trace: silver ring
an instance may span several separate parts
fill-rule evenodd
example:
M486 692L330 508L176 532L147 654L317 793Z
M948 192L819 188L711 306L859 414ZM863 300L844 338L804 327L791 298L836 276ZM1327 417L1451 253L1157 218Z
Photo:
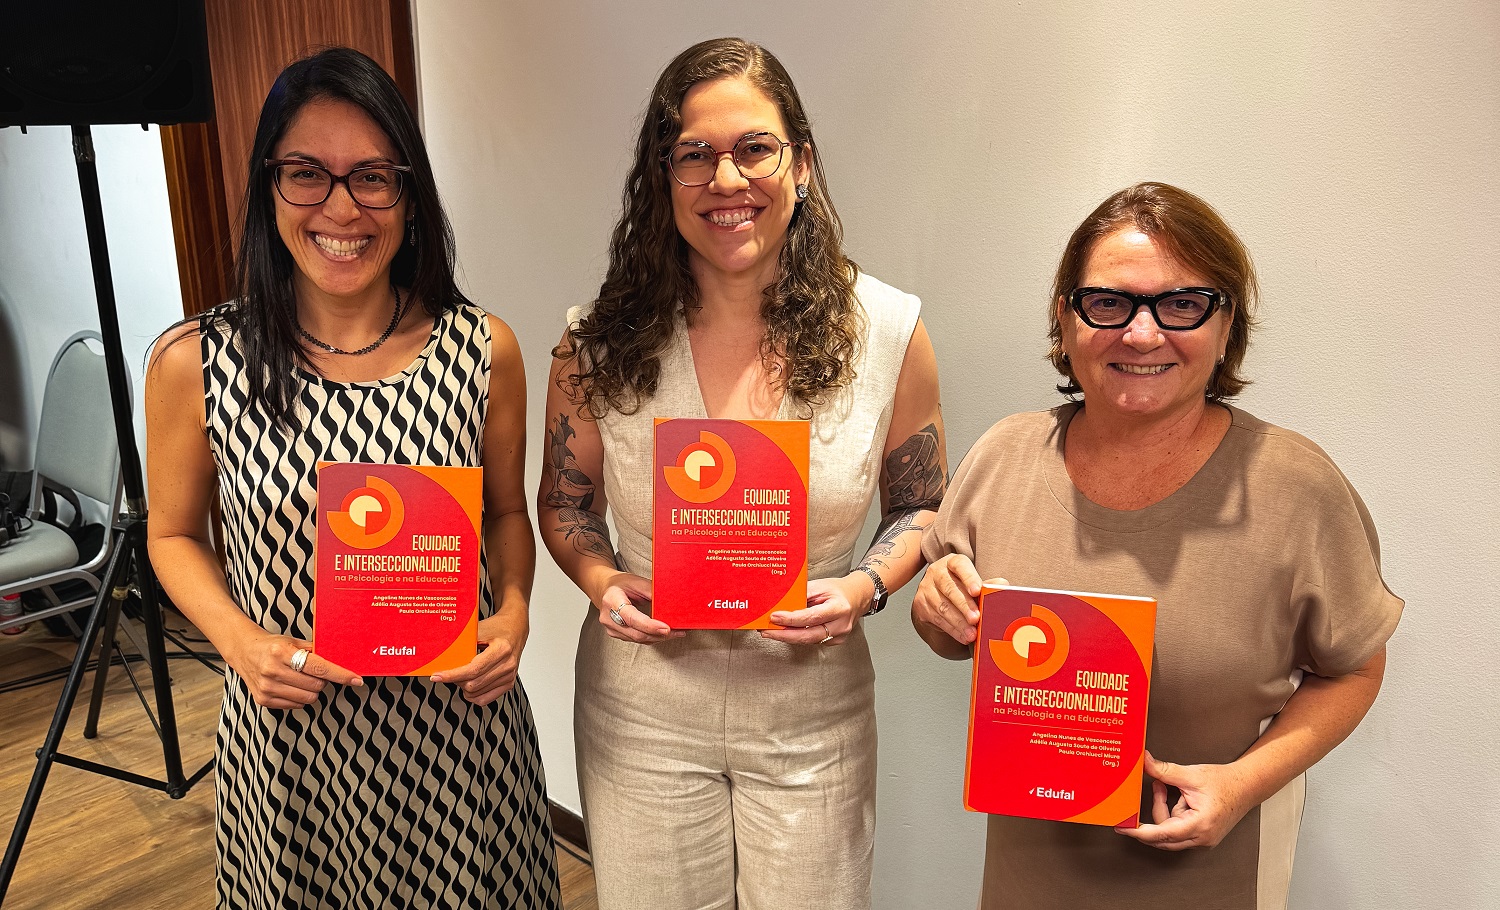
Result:
M834 637L828 627L827 623L823 623L822 626L825 632L825 637L820 642L820 644L825 644L833 639Z
M291 657L289 661L290 668L295 672L302 673L308 659L312 653L309 649L299 648Z
M609 609L609 616L616 624L623 627L627 625L627 623L617 607Z

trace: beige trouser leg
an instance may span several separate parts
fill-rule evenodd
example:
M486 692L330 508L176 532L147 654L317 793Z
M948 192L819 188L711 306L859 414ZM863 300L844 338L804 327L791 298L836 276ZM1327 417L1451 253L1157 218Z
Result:
M868 908L874 821L875 743L872 669L862 633L837 648L794 648L739 632L700 632L657 646L638 646L609 639L592 619L584 625L578 654L575 723L579 776L601 910L864 910Z
M862 632L842 646L805 651L817 659L778 680L768 654L757 653L769 642L737 640L733 670L736 684L730 688L727 728L737 855L739 910L869 910L875 816L876 746L872 672Z

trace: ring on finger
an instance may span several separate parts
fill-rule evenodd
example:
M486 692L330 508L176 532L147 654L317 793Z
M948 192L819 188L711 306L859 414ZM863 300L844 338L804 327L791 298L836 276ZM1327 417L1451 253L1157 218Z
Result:
M289 667L295 672L302 673L308 660L312 652L308 649L304 648L300 648L294 652L289 661Z
M822 627L825 633L824 637L821 639L820 644L825 644L832 640L834 637L829 628L827 623L823 623Z
M612 607L609 611L610 618L618 625L623 627L627 625L625 620L618 607Z

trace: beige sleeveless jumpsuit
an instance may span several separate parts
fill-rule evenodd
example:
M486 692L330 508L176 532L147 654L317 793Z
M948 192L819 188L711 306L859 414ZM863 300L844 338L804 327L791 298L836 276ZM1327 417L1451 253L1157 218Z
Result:
M755 632L699 631L653 646L608 638L591 608L583 624L576 665L575 727L578 769L601 910L811 910L864 910L869 907L875 807L876 737L872 663L861 627L840 646L790 645L763 639ZM809 521L809 578L840 576L849 571L878 482L898 376L920 310L918 299L861 275L856 290L868 319L854 382L812 415ZM612 412L599 422L605 452L604 485L625 570L651 578L651 477L653 417L706 417L684 324L677 330L663 355L658 393L631 416ZM797 403L787 397L778 417L796 419Z

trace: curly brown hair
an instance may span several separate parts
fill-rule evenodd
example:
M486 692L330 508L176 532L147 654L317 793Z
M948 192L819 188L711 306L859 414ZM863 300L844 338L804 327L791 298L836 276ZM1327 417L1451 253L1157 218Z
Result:
M1059 318L1060 303L1078 286L1094 243L1122 227L1135 227L1147 235L1179 263L1207 278L1233 309L1224 360L1216 367L1205 390L1206 399L1218 401L1235 397L1251 382L1239 373L1256 321L1259 287L1248 249L1212 206L1192 193L1164 183L1144 182L1125 188L1105 200L1074 231L1065 248L1054 279L1049 312L1050 362L1066 380L1057 389L1069 397L1082 391L1062 350L1062 328Z
M698 289L689 269L687 243L676 230L671 199L671 183L663 157L678 139L682 128L681 105L690 88L702 82L723 78L746 78L779 109L790 135L795 163L810 155L813 175L808 196L796 205L779 258L777 279L763 290L762 316L768 327L760 352L769 369L777 359L787 364L780 380L785 390L807 409L820 405L826 395L850 383L864 325L854 292L858 266L842 252L842 226L832 203L806 112L791 80L781 63L767 49L739 38L721 38L698 43L678 55L660 74L642 121L633 165L623 193L623 213L612 234L608 270L592 309L552 353L554 357L573 362L576 370L562 385L582 411L597 419L612 410L633 414L656 390L660 376L659 356L669 342L679 310L689 315L698 305Z

